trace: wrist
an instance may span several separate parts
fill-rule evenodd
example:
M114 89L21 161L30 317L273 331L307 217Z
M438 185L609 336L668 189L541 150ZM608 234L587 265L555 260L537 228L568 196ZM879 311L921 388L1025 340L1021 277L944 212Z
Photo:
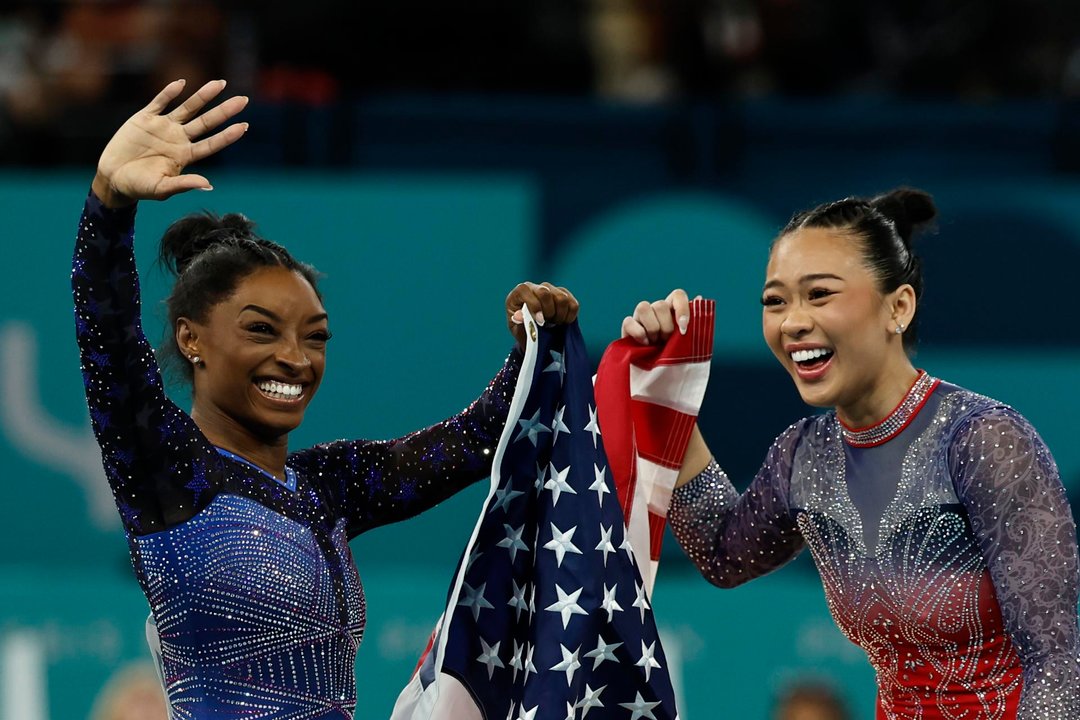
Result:
M90 189L106 208L113 209L118 209L129 206L134 205L136 200L125 195L116 190L108 179L99 172L95 176Z

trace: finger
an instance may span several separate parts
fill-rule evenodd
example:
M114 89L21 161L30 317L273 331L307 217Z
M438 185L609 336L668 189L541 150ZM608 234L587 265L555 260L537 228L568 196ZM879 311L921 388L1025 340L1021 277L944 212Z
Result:
M214 129L240 112L246 107L249 99L245 96L235 96L226 100L219 105L204 113L194 118L183 127L189 139L194 139Z
M190 162L195 162L216 153L240 139L247 131L249 124L245 122L233 124L218 133L198 142L192 144Z
M182 91L186 83L185 79L179 79L168 84L155 96L145 108L146 111L155 114L160 114Z
M544 317L544 324L549 322L558 323L558 309L555 295L557 291L553 285L547 282L545 282L535 287L535 295L540 305L539 312Z
M559 292L561 322L568 324L572 323L577 319L580 307L579 303L575 296L566 288L561 286L556 288Z
M664 340L674 333L676 329L676 322L673 310L672 303L666 300L652 302L652 306L659 324L660 340Z
M680 333L685 335L689 323L690 315L690 302L686 292L681 289L675 289L668 295L667 300L671 305Z
M226 86L226 80L214 80L206 83L179 106L170 112L167 117L177 122L185 123L197 114L205 105L216 97Z
M576 315L576 311L571 311L571 303L575 302L572 296L565 288L555 286L548 282L546 282L541 285L549 291L552 304L552 310L550 314L545 313L546 319L557 324L569 324Z
M198 174L186 174L172 177L164 177L157 185L155 189L155 198L164 199L180 193L195 189L208 190L213 189L208 179Z
M621 328L621 337L624 338L628 337L642 344L648 344L648 337L645 328L633 317L624 317Z
M641 301L636 307L633 317L642 327L646 335L645 343L650 344L655 342L659 339L660 331L660 324L652 304L646 301Z
M529 282L519 283L507 298L506 305L507 313L513 313L520 309L523 305L527 307L538 325L544 325L547 319L544 313L544 303L540 296L541 291L548 292L542 286Z

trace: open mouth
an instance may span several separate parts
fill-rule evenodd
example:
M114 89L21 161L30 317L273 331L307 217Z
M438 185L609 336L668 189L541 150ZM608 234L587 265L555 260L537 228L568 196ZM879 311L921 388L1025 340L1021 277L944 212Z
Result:
M826 348L812 348L814 349L798 350L790 353L790 357L795 364L796 368L800 375L814 375L823 370L828 365L834 354L833 350Z
M272 400L283 402L293 402L298 401L303 398L303 386L300 384L285 383L272 380L264 380L256 383L256 386L262 395Z

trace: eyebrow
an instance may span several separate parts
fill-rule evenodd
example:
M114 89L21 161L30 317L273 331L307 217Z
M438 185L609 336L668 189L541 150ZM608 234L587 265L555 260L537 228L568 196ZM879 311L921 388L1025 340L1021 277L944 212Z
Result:
M248 304L241 309L241 313L249 310L259 313L277 322L282 322L281 317L270 310L254 304ZM328 318L328 313L322 312L307 318L306 323L309 324L329 319Z
M799 284L825 279L830 279L843 281L845 279L832 273L815 273L802 276L799 280ZM763 290L767 290L773 287L784 285L780 280L775 279L765 283Z

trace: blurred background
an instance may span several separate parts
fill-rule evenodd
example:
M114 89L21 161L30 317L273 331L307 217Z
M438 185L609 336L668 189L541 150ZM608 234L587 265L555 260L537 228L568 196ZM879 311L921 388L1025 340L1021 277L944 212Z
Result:
M146 683L145 608L86 418L72 328L68 276L75 227L99 151L114 129L170 79L229 79L229 92L251 95L248 136L203 168L217 189L140 208L137 236L148 334L159 337L166 284L153 262L157 238L172 219L198 208L247 213L263 231L327 273L324 289L335 335L325 387L293 441L294 447L339 437L392 437L451 415L478 394L512 344L502 324L502 298L520 279L549 280L570 287L582 301L581 326L596 359L635 304L680 286L719 300L713 377L700 425L738 487L748 483L775 434L808 411L761 341L758 298L769 241L793 212L824 201L911 184L933 192L941 211L939 225L921 244L927 276L919 367L1012 404L1030 418L1051 446L1071 495L1080 497L1080 457L1075 409L1080 403L1080 333L1076 332L1076 268L1080 266L1080 4L1066 0L447 0L245 2L195 0L3 0L0 5L0 240L7 273L0 291L0 463L6 487L0 510L0 720L164 717ZM794 717L779 706L819 697L819 718L873 718L874 678L863 653L835 630L809 558L741 588L723 592L704 583L669 538L653 603L687 719ZM374 531L352 545L369 597L369 625L358 659L359 718L386 717L425 642L486 490L482 483L414 521Z

